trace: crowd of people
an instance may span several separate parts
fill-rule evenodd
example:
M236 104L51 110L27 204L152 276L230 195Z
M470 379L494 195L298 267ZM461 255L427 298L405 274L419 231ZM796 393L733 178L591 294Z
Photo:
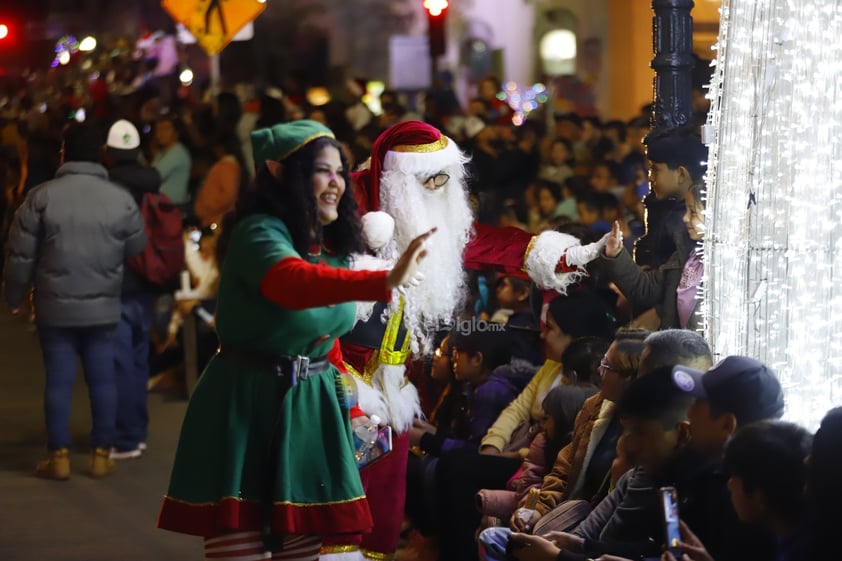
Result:
M76 355L82 362L92 406L91 475L108 476L120 460L141 457L147 445L147 389L150 375L168 361L186 314L201 318L200 356L204 372L190 398L158 527L203 537L206 559L398 559L402 561L603 559L828 560L837 558L833 529L840 524L842 408L829 411L816 435L783 420L784 393L772 369L746 356L715 357L699 332L698 296L702 283L705 148L693 126L650 134L646 118L605 122L568 113L514 127L495 78L487 78L464 112L454 107L445 91L430 92L422 111L413 115L395 91L381 95L382 115L373 114L353 87L346 102L316 106L269 88L258 97L243 88L215 95L208 103L164 111L154 88L111 101L87 123L77 110L91 102L83 91L65 90L43 109L20 90L2 124L4 295L11 310L35 323L44 359L48 458L36 466L37 476L62 480L71 477L68 419ZM383 456L360 468L360 431L388 429ZM679 535L666 531L676 512L664 507L664 489L678 498Z

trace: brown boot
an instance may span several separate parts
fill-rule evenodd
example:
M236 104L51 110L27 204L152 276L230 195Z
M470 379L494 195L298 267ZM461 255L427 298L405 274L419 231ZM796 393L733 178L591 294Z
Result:
M55 450L51 450L47 459L38 463L35 470L38 477L57 480L67 480L70 476L70 467L69 450L65 448Z
M92 477L101 478L109 475L116 470L116 464L114 460L110 458L110 448L95 448L91 454L90 472Z

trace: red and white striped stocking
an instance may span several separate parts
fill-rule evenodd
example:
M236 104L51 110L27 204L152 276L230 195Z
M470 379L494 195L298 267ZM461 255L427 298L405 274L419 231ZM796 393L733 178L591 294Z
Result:
M218 536L205 539L205 561L255 561L272 560L295 561L314 561L318 560L321 543L320 537L307 535L289 535L284 538L283 550L272 552L265 551L260 532L252 531L226 533Z

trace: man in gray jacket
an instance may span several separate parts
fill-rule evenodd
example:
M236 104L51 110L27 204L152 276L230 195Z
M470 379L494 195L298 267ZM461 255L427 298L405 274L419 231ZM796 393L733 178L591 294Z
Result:
M98 163L102 142L94 128L84 124L68 126L63 136L62 163L54 179L34 188L16 213L8 239L8 254L4 274L4 297L11 310L19 310L33 284L36 323L46 371L45 407L49 457L36 466L36 475L53 479L67 479L70 474L69 446L71 442L69 422L76 358L81 357L90 398L93 424L91 434L92 451L90 468L92 476L103 477L115 469L109 453L114 437L117 400L114 367L114 330L120 318L120 299L125 259L141 252L146 244L143 220L136 203L126 190L109 182L107 170Z

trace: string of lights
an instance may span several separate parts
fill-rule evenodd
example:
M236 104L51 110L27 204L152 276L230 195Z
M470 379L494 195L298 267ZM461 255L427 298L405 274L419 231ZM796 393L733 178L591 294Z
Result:
M722 0L720 29L713 77L708 93L712 108L702 134L710 148L706 181L708 199L704 243L705 274L701 311L707 337L718 357L742 353L765 362L778 373L786 394L787 408L785 418L815 429L827 409L842 402L842 159L842 27L842 2L823 0Z
M515 82L511 81L504 85L503 90L497 93L497 99L506 103L513 110L512 123L516 126L520 126L524 123L531 112L537 110L540 104L544 104L549 100L547 88L544 84L538 83L523 89Z

